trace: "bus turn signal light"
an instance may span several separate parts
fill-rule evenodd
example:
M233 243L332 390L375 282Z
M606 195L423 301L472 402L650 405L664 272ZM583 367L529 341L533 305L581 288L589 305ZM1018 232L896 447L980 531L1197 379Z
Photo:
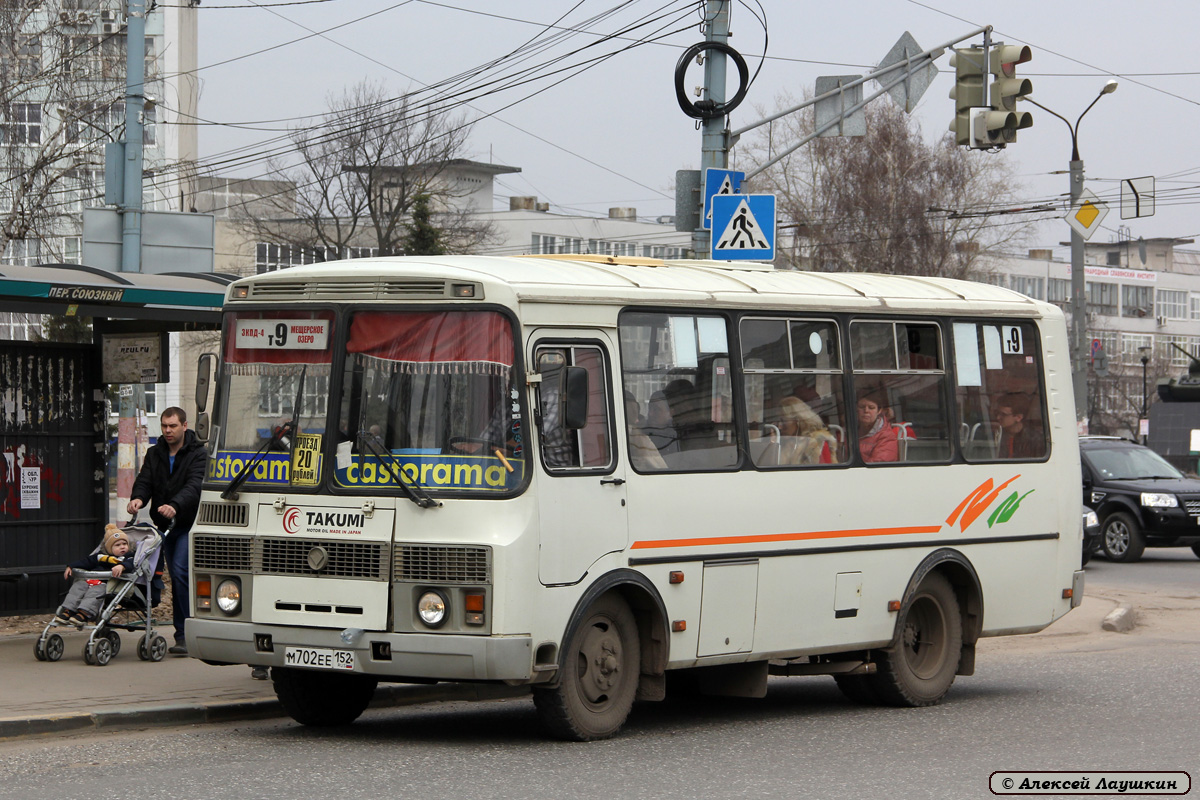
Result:
M203 610L211 610L211 580L198 580L196 583L197 605L198 609Z
M888 612L898 612L901 607L901 602L897 600L893 600L888 602L887 607Z
M684 571L671 571L669 574L669 580L670 584L679 584L684 582Z
M671 627L673 632L682 632L686 631L686 620L674 620Z
M1062 599L1071 599L1073 596L1073 588L1065 588L1062 592Z
M470 625L484 625L484 594L468 594L464 596L465 616L465 622Z

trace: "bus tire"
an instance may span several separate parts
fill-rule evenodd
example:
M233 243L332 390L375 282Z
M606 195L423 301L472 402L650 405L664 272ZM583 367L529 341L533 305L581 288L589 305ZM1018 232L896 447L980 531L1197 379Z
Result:
M1142 557L1145 547L1145 540L1140 531L1139 524L1132 514L1122 511L1109 514L1103 522L1102 537L1103 549L1108 560L1116 562L1136 562Z
M933 572L924 578L905 607L896 640L882 652L872 684L885 704L903 707L916 707L934 705L941 701L954 681L962 649L962 615L955 592L948 580L941 573Z
M554 687L533 687L533 698L541 723L553 737L572 741L589 741L613 737L626 721L637 692L640 668L640 647L636 621L626 602L614 593L600 598L589 608L581 622L572 634L564 653L559 679Z
M876 687L877 675L833 675L834 679L840 691L852 702L863 705L880 705L883 701Z
M304 725L322 727L348 725L358 718L368 705L375 691L377 680L358 674L341 674L273 666L271 673L275 692L285 712L297 722Z

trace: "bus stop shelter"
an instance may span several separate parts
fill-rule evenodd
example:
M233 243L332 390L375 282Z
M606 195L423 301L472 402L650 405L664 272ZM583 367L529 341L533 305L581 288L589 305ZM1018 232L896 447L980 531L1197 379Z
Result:
M0 481L0 614L33 613L55 608L68 587L61 574L65 564L90 552L101 538L108 514L106 385L101 380L101 341L106 335L218 330L225 288L236 276L214 273L147 274L111 272L81 265L48 264L29 267L0 266L0 311L87 317L93 322L93 341L87 344L23 341L0 342Z

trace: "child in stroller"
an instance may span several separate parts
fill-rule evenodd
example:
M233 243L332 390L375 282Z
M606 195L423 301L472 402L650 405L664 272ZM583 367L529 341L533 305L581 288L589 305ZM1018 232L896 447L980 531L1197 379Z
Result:
M153 630L151 582L157 566L162 537L154 526L147 524L131 524L122 529L109 523L102 543L91 554L67 567L63 577L76 578L66 598L35 643L35 658L45 661L59 661L64 651L63 637L53 628L69 625L91 631L82 653L86 662L103 667L120 651L121 641L118 631L144 632L138 643L138 655L142 660L161 661L167 649L166 639Z
M100 550L68 565L64 572L64 579L71 580L73 570L98 571L111 567L112 578L119 578L121 574L134 569L134 555L131 551L129 537L114 524L108 524L105 530L105 535ZM80 577L74 581L56 616L59 621L80 627L91 622L97 617L105 595L105 582L97 579L87 579Z

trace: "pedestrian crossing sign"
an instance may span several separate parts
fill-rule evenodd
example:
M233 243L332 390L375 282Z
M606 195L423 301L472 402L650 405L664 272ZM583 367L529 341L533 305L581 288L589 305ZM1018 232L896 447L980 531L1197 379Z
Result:
M776 218L776 196L771 194L723 195L714 195L712 199L712 222L711 253L713 258L719 260L755 260L772 261L775 256Z

